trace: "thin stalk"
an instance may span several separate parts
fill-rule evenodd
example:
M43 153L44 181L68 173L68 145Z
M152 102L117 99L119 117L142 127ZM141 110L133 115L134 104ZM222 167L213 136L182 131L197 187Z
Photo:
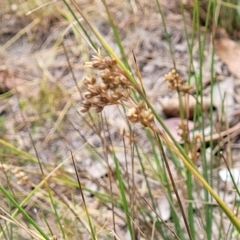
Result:
M199 15L200 11L199 4L199 0L194 0L194 11L196 12L197 28L197 32L199 48L199 60L200 64L199 71L199 79L196 83L197 89L196 87L197 92L196 93L198 97L200 95L201 102L201 106L203 106L203 81L202 83L203 75L203 69L204 51L206 39L206 28L205 31L203 40L201 39L200 22L200 17ZM205 230L207 234L207 238L210 240L212 237L212 206L206 203L205 208ZM206 159L206 155L202 153L203 171L203 175L207 182L209 181L208 169L208 165ZM199 107L196 111L200 112L201 118L201 125L202 135L204 136L205 123L204 120L205 119L202 111L199 111ZM205 198L204 198L207 203L209 200L209 193L205 188L204 192ZM201 151L204 153L206 152L206 145L205 140L203 140L202 147ZM211 175L210 174L210 179L211 179ZM207 17L208 21L209 17ZM208 16L210 13L209 11ZM208 22L205 23L208 24Z
M3 234L4 239L12 239L12 237L7 238L7 236L5 232L5 230L0 222L0 232L4 233Z
M166 168L171 181L172 187L173 185L174 192L176 196L180 209L184 222L189 238L189 239L193 239L191 235L190 229L189 228L187 219L184 211L180 197L178 193L177 188L174 181L170 168L169 164L164 151L161 140L157 134L160 149L161 149L161 151Z
M82 186L80 180L77 170L77 169L74 158L72 153L71 151L71 155L73 164L75 171L75 175L76 173L78 183L80 190L81 195L83 203L84 209L86 213L87 218L90 229L90 233L93 240L97 240L92 224L92 223L88 210L87 206L83 192Z
M47 240L51 240L50 239L40 227L35 222L24 210L14 199L10 193L2 186L0 184L0 191L4 194L6 198L10 200L11 202L18 210L27 220L27 222L28 222L35 227L42 236L43 237Z
M115 154L115 152L113 152L113 157L116 169L116 173L119 185L119 189L121 194L122 202L122 203L124 210L126 218L127 224L130 234L132 240L134 240L134 232L132 227L130 215L128 203L127 201L125 188L122 176L119 165L118 160Z
M231 178L233 184L236 191L239 197L240 195L239 187L238 187L236 182L234 178L230 169L229 164L228 164L226 159L222 153L221 151L220 154L224 161L226 166ZM240 181L240 179L237 180Z
M209 1L208 6L208 8L206 24L206 29L208 25L207 25L210 18L210 14L212 13L212 16L214 16L213 27L212 36L212 40L211 63L211 70L210 68L211 73L210 90L210 137L210 149L213 149L213 141L212 137L213 133L213 126L214 122L213 117L213 95L214 77L214 73L215 75L214 68L214 43L215 35L217 24L215 21L216 11L216 4L214 3L210 3ZM213 155L211 150L211 156L209 164L210 174L212 177L213 161ZM210 186L214 185L213 184L213 180L214 179L210 178ZM212 214L213 209L211 207L209 212L209 214L213 215ZM210 221L210 224L209 229L212 229L212 221ZM211 234L210 234L206 236L211 238ZM211 12L211 7L212 7L212 11Z
M131 202L130 205L131 218L134 219L135 219L136 199L135 188L136 190L135 183L135 176L134 171L135 167L134 162L134 145L132 144L130 144L131 154L131 169L132 167L131 171L132 185L132 187L130 191L129 190ZM131 136L130 137L131 139Z
M189 70L188 77L188 84L191 76L191 72L193 72L195 77L195 70L193 62L193 53L192 55L193 45L194 36L192 33L191 45L190 43L188 34L187 29L187 24L185 16L184 6L182 2L182 0L180 0L181 16L182 14L184 25L184 30L187 43L189 56L190 57L189 62L189 68L188 72ZM193 30L192 32L194 32Z
M181 240L181 238L176 235L176 234L171 227L168 226L162 219L156 211L147 201L143 196L142 198L146 204L150 207L153 212L154 210L154 212L157 216L162 222L165 227L177 238L175 239Z
M140 163L144 178L146 182L147 187L149 196L151 201L152 207L154 210L155 211L156 211L156 207L154 202L154 198L152 194L151 188L149 184L145 170L144 164L143 163L142 158L139 152L138 146L135 143L135 147L137 156ZM162 224L156 224L157 229L160 233L163 238L163 239L167 239L167 237L162 228ZM154 147L152 145L152 149L154 154L155 161L157 162L158 168L159 169L160 167L158 162L160 162L158 159L157 154ZM151 142L151 144L153 139L150 135L149 139ZM149 164L151 164L150 161L149 162L148 160ZM160 177L159 173L158 176L159 177ZM147 131L148 133L150 132L148 131ZM162 180L163 179L159 180L162 181Z
M193 205L191 200L194 200L192 193L193 193L193 188L192 175L190 171L188 170L186 171L187 177L187 182L186 180L187 186L187 193L188 199L191 201L188 204L188 216L189 226L192 238L195 239L194 221L194 214Z
M82 30L84 34L87 38L92 47L96 50L97 50L96 46L93 42L91 38L88 34L87 32L79 20L70 6L67 2L66 0L63 0L64 4L66 5L68 9L71 13L74 18L75 19Z
M150 196L151 203L153 207L154 210L156 210L156 209L152 193L151 188L149 184L149 182L146 174L144 165L143 164L142 158L139 151L137 144L135 144L135 146L137 158L139 160L143 174L146 184L148 192L149 198Z
M48 194L49 199L50 197L51 204L53 208L54 212L55 215L59 226L63 237L64 240L65 238L65 232L61 223L60 220L59 216L57 212L56 207L54 203L53 198L51 193L50 188L48 184L48 181L45 181L45 186L47 190ZM41 171L43 181L45 179L45 175L44 173L42 164L39 157L38 152L37 150L31 134L29 132L29 136L31 140L31 142L33 146L36 156L37 157L39 166ZM23 118L23 115L22 116Z
M164 169L161 159L159 159L160 156L156 149L154 142L154 138L152 134L149 130L148 128L146 132L146 133L149 140L151 144L152 152L154 159L155 163L156 161L157 169L157 173L156 171L157 176L162 184L165 185L166 183L164 182L164 178L162 176L163 171L164 173Z
M169 178L166 176L168 175L166 171L166 167L164 167L163 170L163 181L165 181L166 182L165 187L166 187L169 199L168 201L169 201L171 208L171 212L172 220L175 226L176 232L177 235L182 239L184 239L184 237L181 225L180 226L180 222L181 222L179 218L180 218L178 210L174 207L173 200L173 196L172 192L171 183L169 182ZM159 138L156 137L158 141L158 145L160 153L163 159L162 152L160 146L161 142L159 142ZM169 147L167 151L172 155L174 155L171 150ZM174 156L175 158L177 157L175 156ZM163 163L164 165L164 160Z
M48 229L52 236L54 236L54 234L45 216L42 212L41 214L42 218L47 226Z
M21 150L17 148L11 144L2 139L0 139L0 145L2 145L8 148L12 151L18 156L21 156L34 163L37 163L38 162L37 158L29 154L28 153Z
M162 22L164 29L166 37L168 43L171 56L174 69L178 69L176 67L175 59L174 61L174 55L171 42L171 39L168 33L166 25L164 16L162 11L161 4L160 5L159 0L156 0L157 5L158 9L159 12L161 16Z
M166 167L164 167L164 161L162 161L163 155L162 156L161 146L160 148L161 143L160 140L156 134L157 146L158 146L159 152L157 152L155 148L156 148L153 144L153 136L149 136L150 132L148 135L148 137L151 142L152 146L152 150L154 154L154 156L158 171L158 176L163 186L167 189L167 193L168 195L171 208L171 214L175 227L177 235L179 235L183 240L183 234L182 229L180 225L180 222L179 215L174 207L172 203L173 202L171 185L167 176ZM156 223L156 226L162 225ZM161 159L160 157L161 155Z
M104 136L100 136L101 138L103 149L104 156L106 160L108 168L109 183L110 187L111 199L112 212L112 216L113 226L114 232L116 232L115 215L113 195L112 180L112 171L110 166L107 152L108 150L105 134L104 123L102 114L100 115L101 119L101 128L103 132ZM106 117L105 115L105 120L107 128L107 130L110 137L110 132L109 127L107 123ZM116 238L114 235L114 240L116 240Z
M106 0L101 0L106 10L108 17L109 22L113 31L114 37L120 51L121 56L124 63L128 69L130 72L131 70L131 69L127 59L127 56L126 55L123 47L121 41L118 31L115 25L111 14L107 5Z

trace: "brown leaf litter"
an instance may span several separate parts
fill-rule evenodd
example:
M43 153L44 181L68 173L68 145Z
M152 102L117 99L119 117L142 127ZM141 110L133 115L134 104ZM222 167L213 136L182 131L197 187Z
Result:
M232 40L227 37L225 37L215 40L215 45L216 51L221 60L227 65L231 73L240 78L240 44L239 44Z
M180 115L180 108L179 103L179 99L177 96L166 100L162 99L164 100L161 102L163 113L164 113L166 117L170 118L171 117L179 117ZM184 114L187 118L192 118L193 116L196 105L200 102L193 96L191 95L185 95L183 96L182 97L182 102L183 106ZM210 105L210 99L207 97L203 97L203 104L201 107L203 111L207 111L209 109Z

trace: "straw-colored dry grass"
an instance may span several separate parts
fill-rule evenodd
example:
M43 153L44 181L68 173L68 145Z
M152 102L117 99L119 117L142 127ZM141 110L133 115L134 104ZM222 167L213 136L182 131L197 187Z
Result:
M165 236L175 237L171 229L187 239L187 234L178 203L171 184L165 187L170 180L163 170L163 163L156 160L160 155L158 138L153 135L155 128L152 112L148 106L142 102L138 103L132 100L129 108L130 91L134 88L129 82L124 72L114 63L107 61L107 71L100 73L105 82L97 90L92 76L99 74L98 70L85 68L85 63L90 61L94 51L88 44L84 35L63 2L21 2L8 5L6 1L1 5L0 54L0 104L0 184L10 192L19 204L25 199L22 207L44 231L49 236L56 239L90 239L90 227L79 188L75 170L80 179L87 206L96 235L100 239L113 239L114 231L119 239L129 239L130 234L124 209L114 154L117 158L125 189L126 199L129 205L130 217L136 235L145 239L161 239ZM202 77L204 87L203 94L209 100L211 73L211 37L209 31L203 53L203 64L199 64L199 45L194 40L192 48L192 67L185 30L190 38L192 33L191 14L185 12L185 25L178 4L173 1L160 1L172 46L173 55L169 49L163 22L154 2L138 1L113 1L108 3L109 9L119 32L129 65L140 83L140 72L146 95L167 124L167 112L174 113L174 103L180 104L177 91L192 94L196 105L199 89L193 82L200 74L199 69L203 68ZM0 192L1 206L0 239L30 239L23 227L30 228L28 221L20 214L13 214L16 209ZM104 6L101 1L79 1L78 5L112 48L120 55ZM218 136L219 132L229 130L234 123L224 127L217 121L219 116L214 112L217 139L210 150L216 152L222 150L230 165L237 166L239 131L230 131L224 144ZM185 167L168 152L166 156L185 212L190 201L187 192ZM214 186L232 209L236 206L232 184L226 185L219 180L218 171L224 164L223 158L216 153L212 168ZM202 199L203 187L193 180L194 203L197 207L193 222L198 233L195 239L206 236L204 231L206 203ZM182 125L174 124L167 125L172 133L179 126L182 137L190 148L189 155L199 169L203 167L199 143L200 135L193 139L188 138L188 129L182 121ZM213 210L213 234L226 234L229 229L229 221L216 206ZM216 56L212 62L216 66L214 74L221 79L228 78L234 81L233 88L239 89L239 80L226 70L226 66ZM163 77L173 69L175 64L178 69L181 88L171 81L171 90ZM156 209L158 214L167 221L167 226L154 222L155 214L148 204ZM109 94L102 102L91 100L98 93L102 98L107 85ZM99 113L104 109L102 116L91 110L89 115L81 112L88 112L90 106L97 108ZM109 86L107 79L111 78L112 73L117 84ZM125 119L123 108L112 106L118 103L128 108ZM173 209L179 218L179 230L174 220ZM207 125L210 121L209 111L204 116ZM10 218L3 209L13 216L16 223L11 223ZM166 217L171 202L171 219ZM97 42L95 36L90 32L90 38ZM190 80L190 86L181 80ZM126 119L133 123L131 129ZM72 166L74 158L76 169ZM171 198L166 192L172 192ZM239 104L236 97L235 106ZM100 49L104 57L104 49ZM83 97L87 99L83 105ZM236 118L240 115L235 112Z

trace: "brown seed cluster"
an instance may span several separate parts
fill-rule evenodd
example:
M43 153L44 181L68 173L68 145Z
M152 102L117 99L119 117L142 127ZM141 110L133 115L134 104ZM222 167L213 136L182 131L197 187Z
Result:
M184 83L184 81L179 75L174 68L173 70L169 72L169 73L164 76L164 81L166 81L170 84L168 86L170 89L180 91L184 93L189 93L190 89L191 91L192 86L190 86Z
M198 159L200 155L201 154L197 151L200 149L202 141L202 135L198 133L196 134L195 134L193 139L192 144L191 150L189 154L190 159L192 159L192 161L195 165L196 164Z
M146 104L142 101L136 103L131 97L131 89L133 88L131 82L123 71L119 68L115 59L108 57L103 58L99 53L98 56L94 56L91 62L87 62L87 67L91 67L99 71L99 78L93 77L84 79L84 83L87 90L84 95L84 100L82 106L81 112L88 112L90 108L95 108L96 112L101 112L105 106L111 105L120 104L124 105L127 109L126 116L130 122L135 123L140 123L146 126L150 126L153 121L154 117L152 113L151 109L147 108Z
M126 114L127 117L130 122L135 123L139 122L145 126L151 126L149 125L153 122L154 116L150 108L147 109L145 103L142 101L140 101L136 106L129 109L128 110Z
M99 55L93 57L92 62L88 62L86 66L99 70L100 79L98 79L94 76L90 78L84 78L84 84L86 85L87 91L84 95L85 100L83 102L83 106L80 112L87 112L92 106L97 112L101 112L105 106L119 104L121 100L126 101L130 96L131 90L131 86L130 82L122 70L118 67L115 59L108 57L103 58Z
M187 123L183 121L182 120L178 127L178 131L179 129L178 133L180 136L182 140L182 141L187 142L185 141L189 141L189 131Z

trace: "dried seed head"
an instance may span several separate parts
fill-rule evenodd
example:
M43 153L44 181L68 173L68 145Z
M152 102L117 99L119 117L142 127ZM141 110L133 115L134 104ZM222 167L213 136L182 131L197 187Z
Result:
M151 119L153 114L152 113L151 109L146 109L148 110L143 111L141 115L142 117L147 119Z
M140 102L139 100L138 107L139 109L143 109L145 107L145 103L141 100Z
M104 71L102 71L100 75L102 79L102 82L106 84L111 82L112 78L111 71L108 69L104 69Z
M120 85L121 83L120 78L121 77L117 76L116 77L112 79L112 83L115 87Z
M108 57L105 57L104 60L105 63L108 68L110 68L116 65L117 64L116 59Z
M168 86L170 89L180 91L188 94L192 87L186 84L184 84L184 81L179 75L176 71L175 69L174 69L164 76L164 81L166 81L170 84Z
M128 80L125 76L126 75L119 75L120 81L122 84L129 85L129 81Z
M87 85L94 85L96 82L96 78L94 77L90 77L92 78L85 78L84 80L84 84Z
M108 105L118 104L121 100L128 101L130 95L131 89L130 91L131 85L129 79L125 76L123 71L118 67L115 59L108 57L103 58L99 52L98 55L93 57L91 62L88 62L86 65L100 70L99 73L100 78L98 80L96 77L86 78L84 79L84 83L86 86L87 90L84 95L85 99L89 104L89 106L83 105L82 112L86 112L92 107L96 109L96 111L101 112L104 107Z
M133 123L137 123L138 122L138 118L137 109L135 107L128 109L128 111L126 112L126 116L129 121Z
M96 86L97 85L89 85L87 88L87 90L93 94L98 94L98 90Z
M117 63L115 59L108 57L103 58L102 56L98 55L99 56L95 56L92 58L92 62L88 62L87 65L87 66L95 68L101 70L114 67Z
M81 112L87 112L91 107L95 108L96 112L101 112L104 108L106 106L120 103L121 100L128 102L127 106L131 105L127 111L126 116L129 121L133 123L140 123L146 126L152 126L154 116L151 110L147 106L144 101L139 101L136 105L130 97L131 91L132 86L130 81L123 71L118 67L115 59L108 57L103 58L99 52L98 55L93 57L91 62L87 63L87 67L88 66L95 68L99 70L99 78L93 77L89 78L85 78L84 82L86 86L87 90L84 95L85 99ZM177 87L183 83L183 81L175 70L166 75L165 79L170 82L172 86Z
M82 105L87 108L90 108L91 107L91 103L89 101L85 100L82 102Z
M131 116L127 116L127 118L130 122L135 123L139 122L139 119L137 117Z
M188 122L182 121L181 121L177 128L178 128L178 134L181 138L183 142L185 142L189 141L189 129L187 123Z
M138 116L136 114L137 112L136 108L133 107L133 108L128 109L127 113L125 114L130 117L131 116Z
M101 81L100 85L99 85L102 90L107 90L109 86L107 85L109 84L106 84L102 82Z
M86 92L84 95L85 98L88 99L92 98L93 96L94 95L90 92Z
M126 88L128 89L123 89L122 92L122 96L124 99L128 99L129 98L131 93L130 90L131 89Z
M152 122L154 118L154 114L153 116L151 109L146 109L148 110L144 110L141 114L141 123L146 126L150 125Z
M126 114L127 119L133 123L137 123L138 122L144 125L145 126L150 126L152 123L154 119L154 115L152 113L151 109L145 109L145 103L142 101L140 101L137 106L134 107L129 109Z
M111 99L114 103L114 101L118 101L121 97L122 96L118 94L114 94L110 96Z
M87 113L85 112L89 111L90 107L91 107L91 103L85 100L84 102L83 100L82 106L80 110L82 113Z

